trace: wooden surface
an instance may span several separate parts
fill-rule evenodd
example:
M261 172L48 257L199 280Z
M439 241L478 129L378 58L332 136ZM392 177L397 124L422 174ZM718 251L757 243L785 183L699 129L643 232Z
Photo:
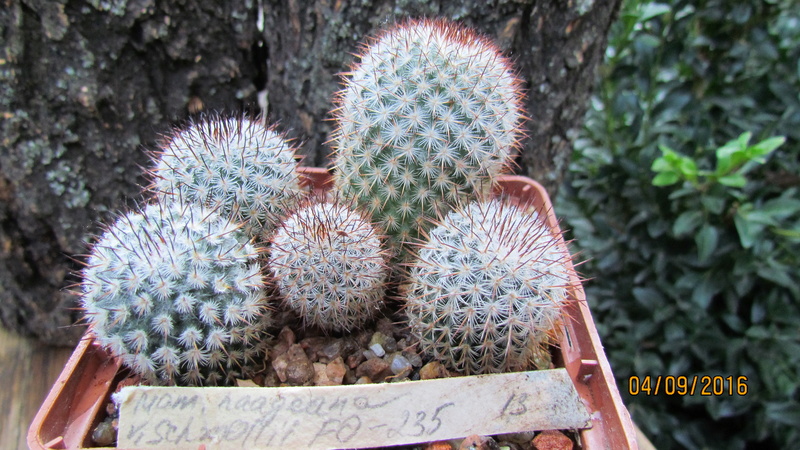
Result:
M32 339L19 337L0 327L0 401L0 450L27 449L26 436L29 425L55 380L72 352L71 348L48 347Z

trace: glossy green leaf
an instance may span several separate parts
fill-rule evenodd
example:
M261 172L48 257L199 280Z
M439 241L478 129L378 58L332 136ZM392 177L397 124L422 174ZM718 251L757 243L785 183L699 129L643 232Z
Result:
M734 222L741 245L746 249L751 248L760 234L763 228L761 225L750 221L744 216L740 214L736 214L734 217Z
M733 175L728 175L718 178L718 182L723 185L731 187L735 187L739 188L744 187L747 183L747 179L743 175L739 174L731 174Z
M702 212L698 211L686 211L678 216L673 224L672 229L673 234L677 237L682 237L693 233L701 224L703 220Z
M660 157L655 160L651 166L651 170L657 172L661 172L674 171L675 166L669 162L666 158Z
M771 153L776 149L785 143L786 139L782 137L776 137L770 138L760 142L749 148L747 153L751 157L765 156Z
M653 18L667 13L671 11L671 7L667 4L661 3L645 3L638 17L639 22L643 22L649 20Z
M680 176L675 172L661 172L654 177L652 183L655 186L667 186L672 185L680 181Z
M719 238L719 232L717 228L707 223L701 227L699 232L695 236L695 240L698 250L698 259L702 262L706 261L713 253L716 250Z
M707 195L704 195L700 198L703 205L710 213L714 214L718 214L722 213L725 208L727 202L726 198L711 194Z
M766 406L766 412L768 418L777 422L796 427L800 427L800 405L796 401L792 402L786 401L787 402L773 403L768 403Z

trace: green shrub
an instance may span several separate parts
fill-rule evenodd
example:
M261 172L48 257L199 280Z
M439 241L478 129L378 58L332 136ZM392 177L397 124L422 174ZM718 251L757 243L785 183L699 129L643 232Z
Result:
M562 188L556 207L587 263L583 267L589 301L624 399L637 423L659 448L742 448L758 445L789 448L800 442L800 192L800 64L800 10L793 1L671 1L664 3L628 0L610 37L607 58L584 128L576 142L569 182ZM747 376L747 395L712 396L627 395L629 376L714 375Z

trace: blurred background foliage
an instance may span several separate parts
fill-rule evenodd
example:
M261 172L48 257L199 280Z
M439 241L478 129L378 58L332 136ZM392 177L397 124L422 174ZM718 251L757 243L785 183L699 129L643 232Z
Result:
M796 0L627 0L610 37L606 58L583 130L577 138L568 181L555 204L583 264L588 299L623 397L635 421L659 448L800 448L800 120L800 6ZM629 376L714 375L747 377L747 395L712 396L628 395Z

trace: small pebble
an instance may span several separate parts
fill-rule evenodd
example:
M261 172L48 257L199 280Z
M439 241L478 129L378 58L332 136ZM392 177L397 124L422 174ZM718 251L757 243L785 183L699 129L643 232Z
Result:
M278 343L285 343L292 346L296 341L296 336L293 330L289 326L284 326L279 333L277 337Z
M378 358L374 351L367 349L369 350L364 350L362 353L363 357L368 360L370 359L374 359Z
M327 364L326 371L327 377L333 384L338 385L342 384L342 383L347 371L347 369L341 356L339 356Z
M347 356L346 361L347 366L351 369L354 369L358 367L358 365L366 359L364 354L361 352L357 352Z
M355 371L349 367L346 366L346 372L344 376L343 383L348 385L355 384L357 380L357 378L355 374Z
M403 354L413 367L420 367L422 364L422 358L417 353L409 352L403 352Z
M370 350L378 357L383 357L386 353L386 352L381 344L377 343L370 345L369 351Z
M254 374L251 379L257 386L259 386L263 387L265 384L265 377L266 379L265 373L261 372Z
M514 443L525 448L537 434L531 431L529 432L521 432L504 434L496 436L500 441L506 441Z
M310 382L313 378L315 373L314 368L306 353L300 344L294 344L289 349L287 353L288 359L285 371L286 382L293 385L302 385Z
M421 380L444 378L448 376L448 373L444 366L438 361L431 361L423 366L419 371L419 376Z
M305 351L309 360L312 362L317 362L322 354L323 356L323 349L329 341L329 339L323 336L317 336L313 337L308 337L299 342L299 343Z
M497 443L493 438L489 436L471 435L464 439L460 445L459 450L499 450L500 448Z
M314 375L313 384L316 386L329 386L341 384L333 382L328 376L326 364L317 362L313 363Z
M288 351L289 347L295 343L295 335L293 331L287 326L282 328L278 335L276 342L270 350L270 358L274 360L275 359Z
M359 384L370 384L373 382L372 381L369 377L365 376L361 376L363 377L359 377L354 384L358 385Z
M331 361L339 357L343 356L344 343L342 339L336 339L326 345L322 349L321 360L323 356L327 361Z
M394 352L398 350L398 345L396 340L391 336L386 336L383 345L382 345L386 352L390 353Z
M379 331L376 331L376 332L372 334L369 344L370 347L375 344L380 344L382 347L385 343L387 338L388 337Z
M287 379L286 374L286 370L288 366L289 357L288 357L287 353L283 353L272 359L271 365L277 377L281 383L285 383Z
M451 445L449 441L437 441L433 442L430 442L423 445L423 450L453 450L453 446Z
M266 371L266 372L263 376L263 381L261 385L263 386L270 387L278 386L282 382L279 377L276 371L272 365L268 365ZM285 370L284 375L285 377Z
M390 368L394 375L407 376L412 371L412 366L410 362L404 357L399 353L394 353L390 360Z
M109 446L113 445L117 438L117 434L110 420L106 420L99 423L92 433L92 439L94 443L100 446Z
M389 363L379 358L372 358L374 359L369 359L358 366L356 370L356 375L358 378L365 376L369 378L374 382L379 382L384 380L388 376L392 375L390 368Z
M573 447L573 443L571 439L560 431L556 430L550 430L546 431L543 431L534 438L531 443L534 449L539 450L571 450Z

